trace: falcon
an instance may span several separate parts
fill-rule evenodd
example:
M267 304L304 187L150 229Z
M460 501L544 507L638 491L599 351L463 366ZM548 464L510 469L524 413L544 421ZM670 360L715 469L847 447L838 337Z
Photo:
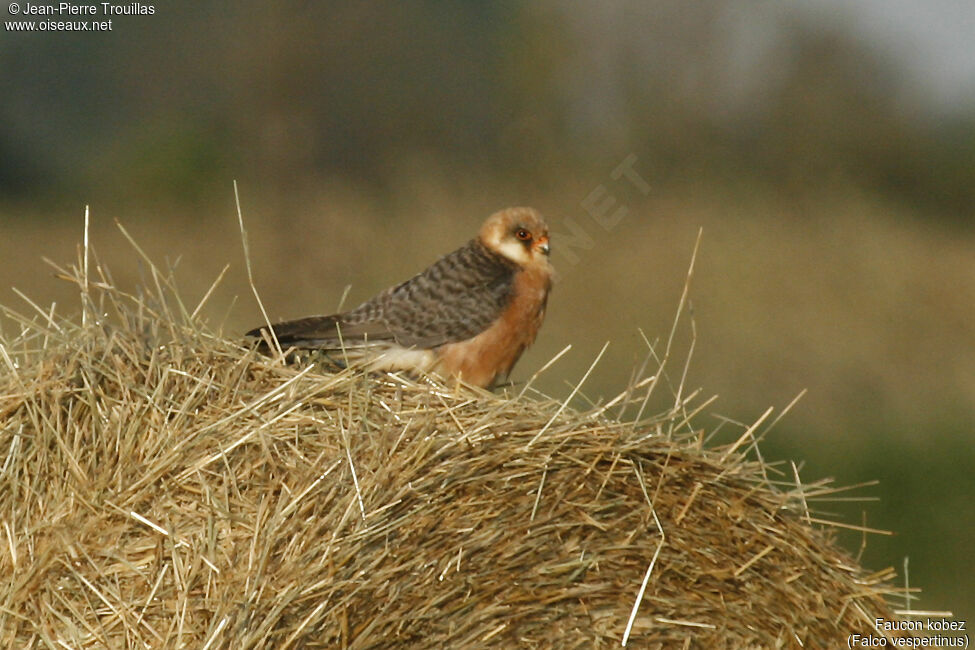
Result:
M292 348L324 351L330 358L345 361L362 360L370 370L401 370L427 372L456 377L469 384L489 388L508 375L526 348L532 344L543 321L554 272L549 260L550 247L548 229L541 215L532 208L516 207L496 212L485 221L476 237L405 282L389 288L351 311L325 316L314 316L272 325L273 334L284 351ZM267 326L248 331L247 337L259 337L269 347L271 336Z

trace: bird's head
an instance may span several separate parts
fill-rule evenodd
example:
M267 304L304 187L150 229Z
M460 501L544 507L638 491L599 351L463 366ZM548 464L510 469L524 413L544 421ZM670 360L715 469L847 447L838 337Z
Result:
M540 214L536 210L526 207L514 207L497 212L487 219L480 230L479 238L486 247L523 267L536 265L549 266L548 258L550 251L548 228Z

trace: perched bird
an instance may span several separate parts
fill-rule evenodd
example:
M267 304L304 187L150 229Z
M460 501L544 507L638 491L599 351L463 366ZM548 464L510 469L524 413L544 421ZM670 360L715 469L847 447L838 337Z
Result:
M351 311L327 316L315 316L273 325L273 332L282 349L294 348L322 350L341 361L363 359L372 370L414 370L454 376L476 386L491 387L501 378L505 379L526 348L532 344L542 323L554 272L549 260L550 245L547 226L538 211L524 206L499 211L486 219L477 236L462 247L446 255L409 280L384 291ZM266 345L270 337L265 326L247 332L249 337L261 337Z

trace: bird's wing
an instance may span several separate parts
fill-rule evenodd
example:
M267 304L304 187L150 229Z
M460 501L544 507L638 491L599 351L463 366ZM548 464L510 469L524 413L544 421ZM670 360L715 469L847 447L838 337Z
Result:
M321 348L357 347L362 344L390 344L427 349L471 338L488 328L501 314L510 301L516 267L505 258L490 251L476 239L443 257L418 275L385 291L351 311L336 315L311 317L274 325L274 331L282 346ZM250 331L248 336L260 336L260 328Z

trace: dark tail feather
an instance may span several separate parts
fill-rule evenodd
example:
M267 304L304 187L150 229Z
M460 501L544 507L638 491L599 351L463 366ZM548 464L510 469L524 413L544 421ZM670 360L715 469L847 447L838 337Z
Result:
M335 317L329 316L316 316L275 324L272 327L274 334L282 348L291 347L309 348L330 347L337 345L339 340ZM268 346L263 332L268 331L268 326L264 325L246 332L245 337L259 339L263 348Z

